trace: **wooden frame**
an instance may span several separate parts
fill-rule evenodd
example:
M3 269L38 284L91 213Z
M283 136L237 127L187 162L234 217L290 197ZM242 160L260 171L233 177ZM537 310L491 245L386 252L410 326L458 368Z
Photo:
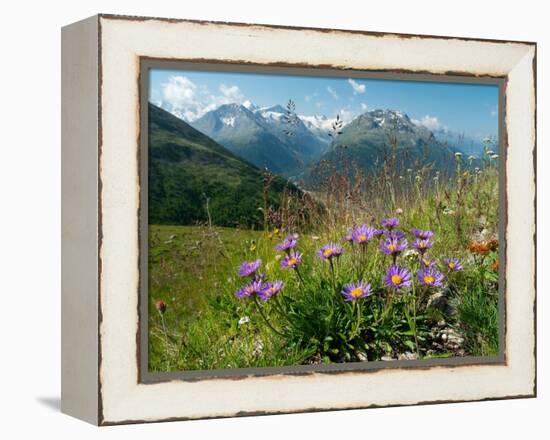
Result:
M535 120L536 46L532 43L386 34L351 31L297 28L99 15L63 28L63 151L63 236L62 411L92 423L103 425L125 423L401 405L536 396L535 305ZM507 242L506 263L505 355L498 363L468 364L417 364L380 369L360 370L352 367L331 373L317 371L249 373L235 377L171 378L167 381L144 381L140 371L140 263L139 228L140 192L139 177L140 115L139 84L142 61L152 59L170 61L188 60L276 67L350 69L384 74L439 75L494 79L505 82L505 160L507 222L503 231Z

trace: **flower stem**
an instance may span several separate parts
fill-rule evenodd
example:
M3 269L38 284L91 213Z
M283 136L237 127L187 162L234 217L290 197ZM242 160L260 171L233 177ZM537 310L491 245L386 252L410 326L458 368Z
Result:
M393 304L393 289L390 288L388 291L388 297L383 311L381 316L377 322L377 323L381 321L384 322L390 309Z
M330 268L332 279L332 286L335 293L336 293L336 282L334 265L332 259L329 259Z
M414 282L413 284L412 292L412 296L413 302L412 300L413 308L413 334L415 342L417 356L419 360L420 359L420 355L418 339L417 334L417 317L416 312L417 314L416 299L416 292L414 288Z
M272 331L280 336L281 336L285 337L283 333L275 329L269 321L263 312L262 308L259 303L257 297L258 296L254 296L254 301L257 309L262 318L266 324Z
M298 266L294 267L295 273L296 273L300 283L301 283L302 287L305 285L304 281L299 271Z
M160 315L163 332L165 341L165 344L166 348L165 348L168 367L169 369L170 367L169 354L169 342L168 335L165 323L164 315L159 310L159 315Z
M362 313L361 308L361 303L355 300L354 304L354 308L356 312L356 320L355 327L350 338L350 340L354 338L359 335L360 331L360 326Z

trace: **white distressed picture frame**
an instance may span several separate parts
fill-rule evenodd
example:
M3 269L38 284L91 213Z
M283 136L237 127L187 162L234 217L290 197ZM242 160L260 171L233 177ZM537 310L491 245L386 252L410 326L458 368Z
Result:
M536 45L527 43L282 27L99 15L63 28L62 203L63 238L62 255L62 411L98 425L401 405L526 397L536 395L535 270ZM139 227L140 64L142 59L211 61L265 65L292 65L315 68L324 67L370 71L505 78L505 204L507 209L505 282L505 357L500 364L446 365L323 373L251 375L237 379L226 377L144 383L140 382L139 311L140 256Z

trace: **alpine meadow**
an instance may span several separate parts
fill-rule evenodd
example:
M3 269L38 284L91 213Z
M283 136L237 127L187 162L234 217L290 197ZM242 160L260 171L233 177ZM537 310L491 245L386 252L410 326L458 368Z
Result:
M149 74L148 141L148 363L150 372L160 372L376 362L391 366L393 361L496 356L500 351L500 261L499 225L503 218L499 206L499 90L497 85L343 77L152 69Z

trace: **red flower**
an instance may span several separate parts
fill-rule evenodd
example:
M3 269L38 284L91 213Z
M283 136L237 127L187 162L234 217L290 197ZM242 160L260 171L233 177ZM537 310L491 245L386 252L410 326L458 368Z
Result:
M167 308L167 304L165 301L159 300L155 302L155 306L158 311L162 314L164 314Z

